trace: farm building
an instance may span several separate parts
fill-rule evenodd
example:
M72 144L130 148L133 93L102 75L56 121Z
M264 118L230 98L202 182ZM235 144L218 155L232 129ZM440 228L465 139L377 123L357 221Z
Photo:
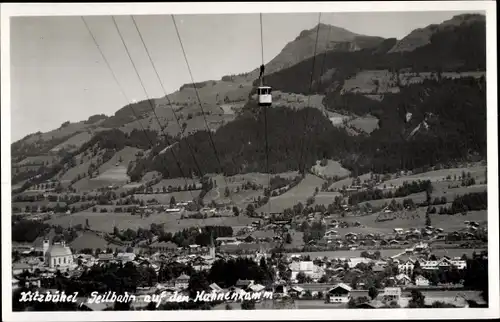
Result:
M352 288L344 283L341 283L334 286L330 289L327 292L327 299L329 303L339 303L337 304L345 303L349 302L349 301L351 297L351 292Z
M156 242L152 243L149 247L154 250L159 251L167 252L169 251L173 251L177 250L178 246L174 243L169 241L170 242Z

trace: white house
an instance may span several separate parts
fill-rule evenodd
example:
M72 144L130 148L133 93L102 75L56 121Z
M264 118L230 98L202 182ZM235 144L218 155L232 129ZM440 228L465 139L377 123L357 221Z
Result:
M382 295L383 300L388 302L393 301L399 302L401 297L401 288L399 287L386 287L381 295Z
M174 284L176 288L183 289L187 289L189 285L189 283L190 277L184 274L182 274L175 280Z
M424 277L420 275L415 277L415 284L418 286L429 286L430 283L429 280Z
M135 259L136 255L133 253L118 253L116 257L119 260L123 262L127 262L132 261Z
M339 303L337 304L345 303L349 302L349 301L351 297L351 292L352 288L344 283L341 283L334 286L329 290L327 292L327 298L329 303Z
M413 271L415 264L415 260L414 260L410 258L408 260L398 265L398 272L401 274L411 275Z
M292 272L291 279L296 281L297 275L302 272L305 276L309 277L313 280L317 280L321 278L321 277L324 273L324 269L316 265L311 261L300 261L298 262L294 262L289 265L289 267Z
M404 274L398 274L395 278L397 284L400 285L404 286L412 284L411 283L411 279L408 275Z

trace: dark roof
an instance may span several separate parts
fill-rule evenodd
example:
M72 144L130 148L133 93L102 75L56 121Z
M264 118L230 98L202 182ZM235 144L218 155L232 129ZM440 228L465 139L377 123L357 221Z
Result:
M240 286L248 286L253 283L253 280L243 280L239 279L236 283L235 286L239 287Z

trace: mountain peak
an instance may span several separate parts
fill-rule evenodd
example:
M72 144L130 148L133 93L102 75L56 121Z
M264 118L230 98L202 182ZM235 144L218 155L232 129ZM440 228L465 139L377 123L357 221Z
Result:
M485 16L481 14L461 14L459 15L454 15L451 19L444 21L440 24L432 24L425 27L416 29L399 41L396 44L389 52L397 52L412 51L419 47L429 44L431 38L434 33L447 28L451 28L461 26L465 24L469 24L477 22L485 22Z
M319 23L310 29L304 30L292 41L287 44L279 54L266 65L266 73L269 74L285 68L290 67L305 59L312 57L316 48L316 53L333 50L344 51L356 51L367 47L376 46L383 41L383 38L360 35L343 28L323 23ZM316 47L316 38L318 42Z

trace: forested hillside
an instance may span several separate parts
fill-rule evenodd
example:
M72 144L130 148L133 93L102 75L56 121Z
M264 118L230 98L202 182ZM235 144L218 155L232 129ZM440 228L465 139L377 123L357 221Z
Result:
M432 28L425 45L417 44L413 50L393 51L398 40L348 34L360 46L355 50L338 48L298 62L290 67L266 75L264 82L276 91L288 94L316 94L323 106L315 108L292 109L276 103L267 110L267 127L269 172L276 173L309 169L318 160L326 158L338 161L354 175L371 171L381 173L486 157L486 81L484 76L463 76L460 72L472 73L486 70L485 20L476 16L463 16L458 23ZM159 171L164 178L221 173L228 175L251 172L267 172L266 159L264 115L252 98L255 87L241 109L231 115L231 121L222 123L208 132L205 117L201 112L193 116L180 102L175 103L186 117L182 122L196 121L196 128L181 135L173 134L166 137L150 124L158 122L150 117L152 105L162 112L162 123L171 126L174 122L170 107L162 108L154 102L143 101L127 105L116 112L114 116L96 115L81 123L65 123L58 129L48 133L38 133L12 144L12 155L16 162L29 156L38 158L49 153L58 154L58 161L15 174L12 182L21 182L31 177L38 177L25 185L48 179L71 166L76 155L101 148L108 157L127 146L143 150L127 168L130 179L138 182L146 172ZM374 131L355 133L333 123L328 113L337 113L342 116L359 117L369 115L379 120ZM54 147L80 132L90 132L89 137L72 150L53 151ZM210 87L214 80L195 84L211 88L201 100L214 96L212 110L220 109L221 94L217 92L221 87ZM391 83L380 90L379 73L386 73ZM375 88L357 90L358 83L371 81ZM303 34L297 38L306 45L311 43L309 35ZM188 110L198 110L197 101L192 100ZM136 126L125 128L138 119L142 122ZM179 91L186 91L194 85L187 84ZM299 46L292 42L287 50ZM285 66L286 62L280 61L278 66ZM334 47L342 43L340 37ZM411 76L419 81L410 81ZM215 118L208 123L217 123ZM183 98L184 92L177 96Z

